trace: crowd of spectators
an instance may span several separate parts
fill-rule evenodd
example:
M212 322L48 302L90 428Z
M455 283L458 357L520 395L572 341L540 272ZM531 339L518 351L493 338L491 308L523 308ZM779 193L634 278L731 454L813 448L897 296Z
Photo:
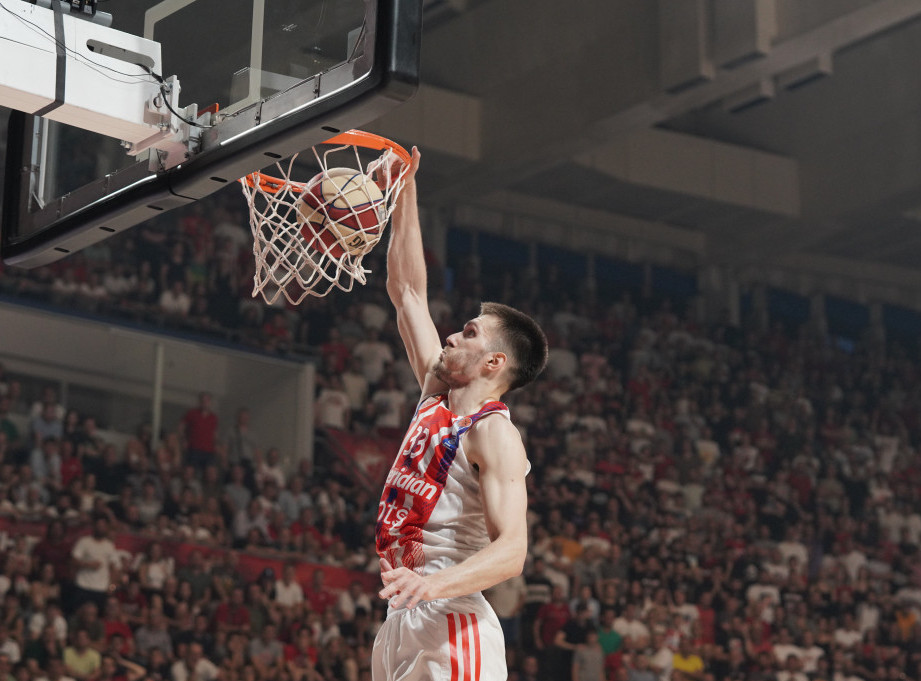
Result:
M874 334L844 350L813 325L745 324L740 328L699 322L680 304L633 293L603 297L558 273L480 272L458 269L450 291L434 269L431 311L440 332L455 331L485 297L512 304L534 315L549 333L551 349L547 370L536 384L507 398L533 466L528 478L530 546L524 573L488 592L506 633L509 668L514 680L874 681L921 678L921 377L917 357ZM216 422L208 394L156 446L143 428L121 449L98 439L93 417L66 411L51 391L32 405L0 374L0 512L14 518L48 522L48 537L36 545L10 539L3 555L0 678L140 678L353 679L367 678L368 649L384 610L371 589L329 590L319 571L309 585L272 573L246 584L235 580L234 562L242 552L372 572L376 491L355 484L340 466L323 472L283 469L279 452L249 428L249 410L241 407L230 425ZM319 359L316 421L320 429L370 437L399 434L419 394L383 291L383 267L378 256L368 287L291 307L266 308L250 301L239 223L220 205L211 214L191 210L173 230L150 224L124 241L128 265L110 267L92 251L39 273L4 275L4 291L57 296L70 280L134 278L133 288L99 297L110 313L180 319L187 329L233 329L227 338L274 351L302 348ZM144 555L96 558L113 526L152 539ZM161 552L166 539L223 550L218 561L198 550L181 566ZM177 318L156 302L156 292L193 290L190 312ZM30 433L10 433L5 413L30 414ZM94 529L73 546L68 527L88 524Z

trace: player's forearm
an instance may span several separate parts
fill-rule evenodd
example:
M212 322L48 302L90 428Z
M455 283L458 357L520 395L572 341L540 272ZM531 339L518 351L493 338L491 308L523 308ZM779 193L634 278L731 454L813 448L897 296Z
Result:
M429 599L458 597L481 591L512 577L521 574L527 553L527 540L507 539L499 538L461 563L433 574L428 577L432 593Z
M408 288L423 296L426 290L427 278L418 209L416 185L414 179L407 182L391 218L391 235L387 258L387 291L394 303L398 303L403 292Z

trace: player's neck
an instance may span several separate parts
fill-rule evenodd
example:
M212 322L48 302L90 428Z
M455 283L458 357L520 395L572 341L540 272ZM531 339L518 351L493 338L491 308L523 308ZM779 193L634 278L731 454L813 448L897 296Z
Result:
M471 415L477 413L483 406L492 401L498 401L501 397L501 391L496 385L474 381L466 385L450 388L448 392L448 408L456 415Z

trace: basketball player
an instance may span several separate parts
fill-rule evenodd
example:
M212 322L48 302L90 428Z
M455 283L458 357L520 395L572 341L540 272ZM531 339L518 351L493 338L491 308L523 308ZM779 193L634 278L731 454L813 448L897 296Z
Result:
M467 322L461 331L449 336L443 349L431 317L426 296L427 279L416 200L415 174L421 156L414 148L412 166L394 213L388 257L387 289L397 313L398 328L422 391L421 400L387 479L380 503L376 534L383 586L379 596L390 599L387 618L375 641L372 663L374 681L501 681L507 678L503 635L497 618L480 591L521 573L527 550L525 477L529 468L523 443L500 396L535 379L547 360L547 341L539 326L523 313L498 303L483 303L479 316Z

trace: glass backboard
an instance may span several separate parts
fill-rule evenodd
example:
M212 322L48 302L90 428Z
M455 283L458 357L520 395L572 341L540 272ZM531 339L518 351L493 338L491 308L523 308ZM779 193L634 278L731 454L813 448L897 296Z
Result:
M192 104L213 114L197 121L196 142L186 160L165 170L152 151L128 156L121 140L22 112L11 112L8 130L0 254L6 263L27 267L45 264L169 210L206 196L242 176L268 166L350 128L361 127L410 97L418 84L422 0L112 0L98 6L111 15L111 28L156 41L161 47L163 78L175 75L180 84L179 106ZM36 32L36 47L53 51L56 45ZM10 18L0 14L0 55L3 48L3 22Z

